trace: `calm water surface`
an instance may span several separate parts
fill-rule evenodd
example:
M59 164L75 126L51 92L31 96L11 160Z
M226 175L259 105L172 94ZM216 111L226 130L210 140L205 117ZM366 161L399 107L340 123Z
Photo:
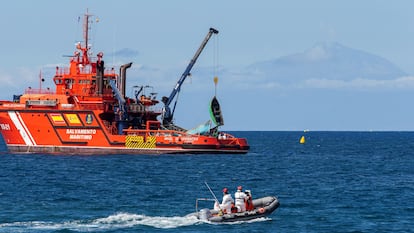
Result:
M0 145L0 199L0 232L216 232L220 231L227 232L414 232L414 132L306 132L233 132L236 136L247 137L252 148L247 155L177 155L143 156L120 155L96 156L21 154L7 154L4 144ZM221 189L226 186L234 192L239 184L251 190L254 197L273 195L279 196L281 205L270 217L242 223L222 224L203 223L185 216L194 211L196 197L212 198L203 181L207 181L218 197L221 198ZM304 134L307 142L299 145L299 139ZM207 202L205 207L211 207L212 203Z

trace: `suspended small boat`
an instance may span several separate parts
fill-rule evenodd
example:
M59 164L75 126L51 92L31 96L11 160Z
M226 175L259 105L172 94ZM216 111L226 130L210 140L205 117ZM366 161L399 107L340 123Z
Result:
M220 105L215 95L211 101L210 108L210 115L213 122L215 124L218 126L224 125L224 120L222 114Z

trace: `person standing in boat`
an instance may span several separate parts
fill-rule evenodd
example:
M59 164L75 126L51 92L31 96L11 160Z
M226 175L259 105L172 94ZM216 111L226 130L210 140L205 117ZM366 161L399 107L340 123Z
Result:
M242 186L238 186L235 195L235 205L237 208L237 212L242 212L246 211L246 207L245 202L247 200L247 196L242 190Z
M246 197L247 195L245 206L246 204L246 210L248 211L252 211L254 208L252 197L251 192L250 190L245 190Z
M220 209L224 211L224 213L230 214L231 212L231 208L234 201L230 193L228 193L228 189L226 188L224 188L223 191L223 197L222 202L219 206L219 210ZM216 207L215 208L216 210Z

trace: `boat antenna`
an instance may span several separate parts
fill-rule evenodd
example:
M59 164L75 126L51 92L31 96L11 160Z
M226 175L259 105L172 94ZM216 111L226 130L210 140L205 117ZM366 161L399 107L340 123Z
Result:
M42 91L42 82L46 81L45 80L42 75L42 70L40 70L39 75L39 84L40 94Z
M89 44L88 46L89 40L89 28L90 30L89 22L90 24L89 20L92 15L91 13L90 15L87 8L85 15L84 13L83 31L84 46L83 48L81 44L80 43L78 49L82 51L82 64L84 65L89 64L89 54L88 56L89 48Z
M214 193L210 187L207 183L206 181L204 182L207 187L214 198L217 203L219 203L218 199L217 198ZM220 211L221 210L222 212L222 210L219 204Z
M88 11L88 8L86 11L86 14L84 14L84 21L83 28L85 48L88 48L89 38L89 17L91 16Z

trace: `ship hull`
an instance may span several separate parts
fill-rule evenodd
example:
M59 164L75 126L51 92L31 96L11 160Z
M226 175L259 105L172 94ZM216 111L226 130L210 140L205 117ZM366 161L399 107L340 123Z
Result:
M247 153L247 150L231 150L209 149L202 149L194 148L190 149L170 148L141 149L132 148L112 147L93 147L87 146L81 147L48 145L44 146L36 146L14 145L7 145L9 153L34 153L57 154L69 154L92 155L107 155L118 154L141 155L149 155L172 154L243 154Z
M121 135L113 134L112 126L105 123L99 118L101 111L59 110L32 110L4 109L0 111L0 126L1 132L9 152L16 153L39 153L62 154L92 154L96 155L117 154L155 154L188 153L192 154L203 153L247 153L249 148L245 139L230 137L223 139L211 136L187 134L182 132L167 130L150 130L149 128L140 130L128 129Z

